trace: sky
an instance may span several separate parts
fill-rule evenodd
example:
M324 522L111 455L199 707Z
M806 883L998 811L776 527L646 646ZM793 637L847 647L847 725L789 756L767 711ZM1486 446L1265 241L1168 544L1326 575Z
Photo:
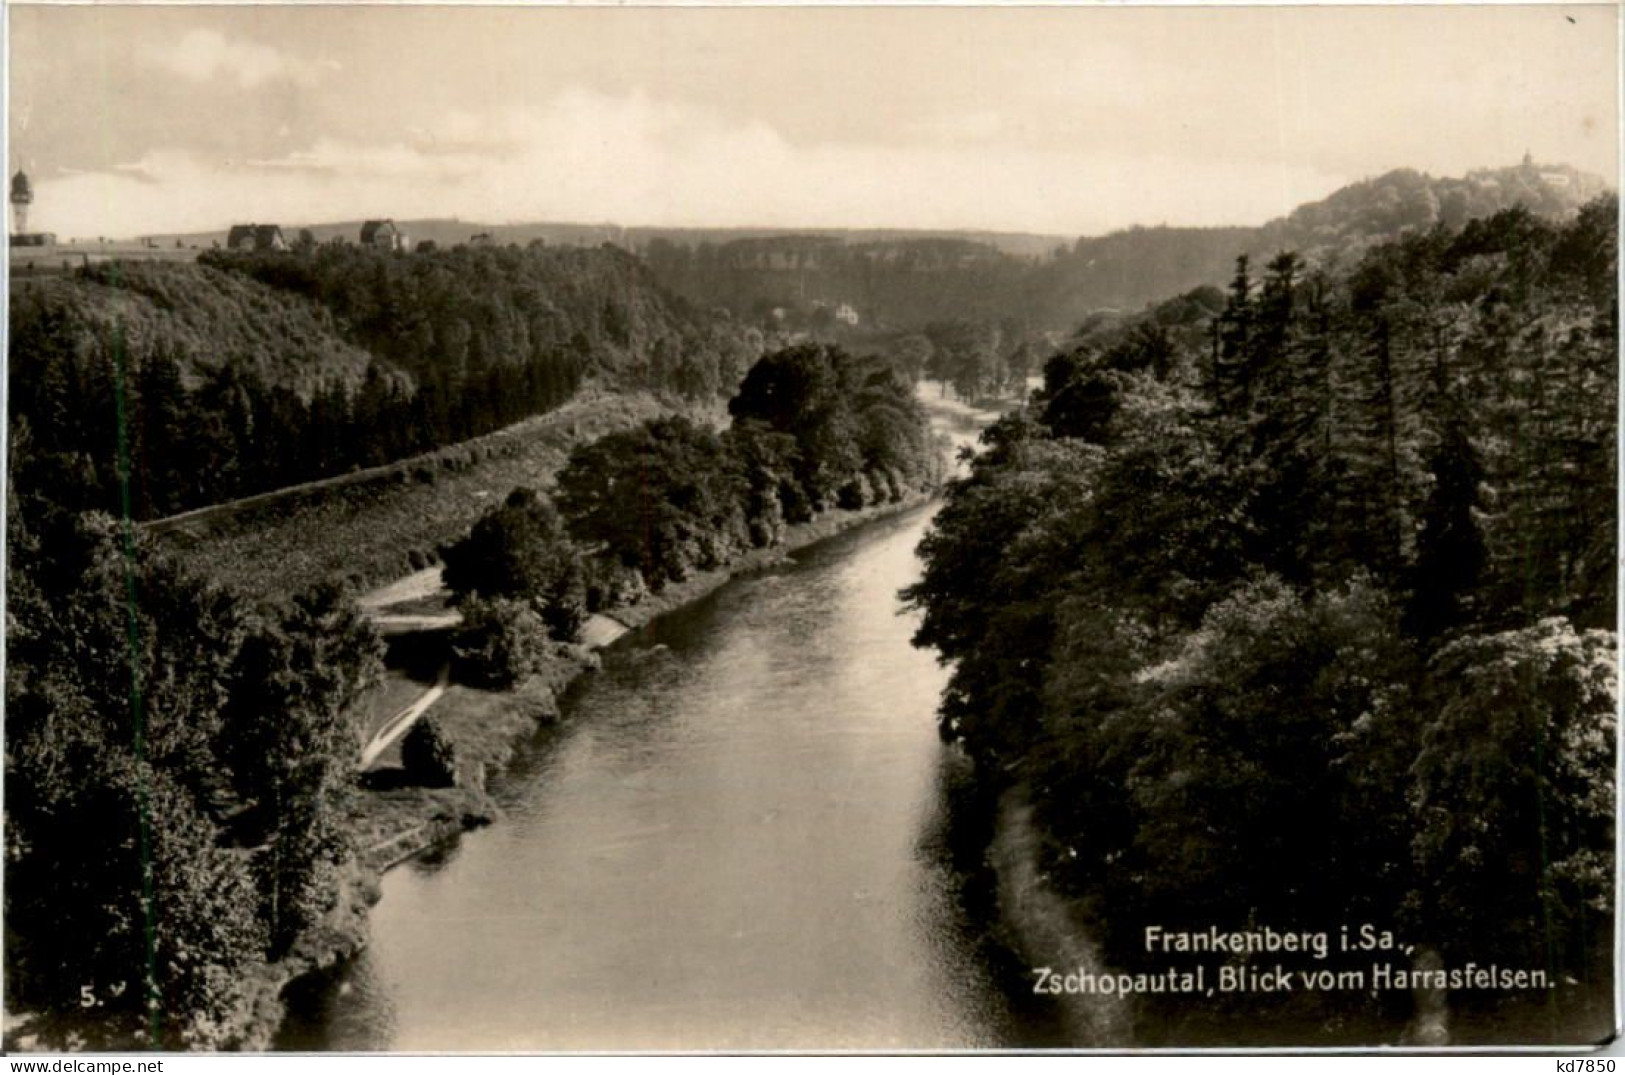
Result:
M371 217L456 217L472 222L571 221L647 225L984 229L1083 236L1138 224L1259 224L1353 181L1405 166L1444 176L1534 158L1571 164L1618 182L1616 6L1163 7L820 7L66 6L10 4L8 163L35 181L30 228L81 237L212 230L243 220L295 225Z

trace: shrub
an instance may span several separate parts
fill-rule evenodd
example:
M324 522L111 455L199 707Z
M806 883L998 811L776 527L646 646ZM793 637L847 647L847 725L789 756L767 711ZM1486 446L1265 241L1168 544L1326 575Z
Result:
M868 483L862 474L858 474L840 488L837 499L837 503L840 508L851 511L860 510L870 503L871 493Z
M463 602L463 621L452 640L454 666L460 679L475 686L507 690L534 673L547 650L548 636L544 623L527 602L500 598L485 599L476 597Z
M612 560L596 558L586 561L585 589L586 608L588 612L598 612L619 606L635 605L648 597L649 590L639 570Z
M417 784L428 787L447 787L456 783L457 767L455 747L433 716L425 713L411 728L402 743L402 761L408 777Z
M564 533L562 523L551 502L528 488L516 488L502 505L483 516L464 539L445 549L445 580L448 587L465 597L472 594L529 599L554 638L573 639L585 614L586 598L581 555Z

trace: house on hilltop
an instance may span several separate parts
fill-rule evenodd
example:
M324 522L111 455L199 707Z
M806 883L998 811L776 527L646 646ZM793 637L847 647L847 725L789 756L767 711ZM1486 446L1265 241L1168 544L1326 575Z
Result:
M410 250L408 236L398 228L391 219L364 221L360 234L361 245L381 250L392 251Z
M228 250L244 252L263 251L284 251L290 248L278 225L239 224L232 226L228 233L226 245Z
M1544 165L1535 163L1531 154L1526 151L1522 161L1522 172L1548 188L1563 190L1573 190L1577 196L1584 197L1588 195L1586 176L1570 165Z

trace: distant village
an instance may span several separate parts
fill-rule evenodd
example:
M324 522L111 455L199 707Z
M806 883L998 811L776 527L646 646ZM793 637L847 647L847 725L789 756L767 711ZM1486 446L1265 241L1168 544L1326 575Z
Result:
M235 252L282 251L313 247L317 242L310 229L300 228L291 243L279 225L234 224L227 233L225 249ZM358 242L363 247L389 252L429 251L437 248L434 240L422 240L414 247L408 235L390 219L366 220L360 228ZM469 235L468 244L472 246L492 246L493 238L489 231Z
M239 223L229 227L224 244L225 249L236 252L285 251L311 247L317 243L310 228L299 228L291 241L279 224ZM35 199L32 179L19 169L11 178L9 193L13 221L8 240L11 247L47 247L59 245L55 231L30 231L30 215ZM413 246L408 235L391 219L366 220L359 229L358 241L361 246L382 251L400 252L433 250L436 245L433 240L423 240ZM468 242L471 246L493 245L493 236L487 230L469 235ZM160 243L151 236L133 241L143 248L160 249ZM182 239L175 238L175 248L186 249ZM97 245L108 245L108 239L98 239ZM76 241L69 239L69 245L77 245Z
M147 236L132 240L73 240L61 245L55 232L29 230L30 213L35 201L33 182L21 169L12 175L9 198L13 217L9 240L14 252L13 268L24 272L53 271L56 263L41 260L63 253L71 255L60 264L65 272L77 262L82 264L122 257L191 259L200 244L180 235L160 242L157 237ZM348 242L343 235L334 235L332 226L321 229L326 237L319 241L312 228L285 229L279 224L249 222L230 225L223 240L196 236L189 238L208 241L209 248L239 253L312 251L322 242ZM435 239L422 239L414 243L408 233L391 218L364 220L355 236L360 247L387 253L424 253L438 249ZM809 312L815 319L856 328L862 319L854 304L837 299L808 299L800 312L780 305L764 312L773 324L784 325ZM498 245L491 230L469 233L465 244L478 248ZM37 252L29 256L23 248L34 248ZM72 251L47 249L70 246Z
M226 234L225 249L235 252L282 251L313 247L317 242L310 229L299 229L291 243L279 225L249 223L233 225ZM422 240L414 248L408 235L390 219L365 220L360 229L358 239L360 246L387 252L427 251L436 248L433 240ZM469 244L475 246L492 244L492 237L488 231L470 235Z

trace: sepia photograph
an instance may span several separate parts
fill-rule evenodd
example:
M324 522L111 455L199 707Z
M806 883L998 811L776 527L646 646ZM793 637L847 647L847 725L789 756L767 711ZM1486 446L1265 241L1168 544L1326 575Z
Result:
M5 3L5 31L3 1030L6 1053L581 1054L1597 1050L1617 1036L1620 8L1618 4L920 5Z

